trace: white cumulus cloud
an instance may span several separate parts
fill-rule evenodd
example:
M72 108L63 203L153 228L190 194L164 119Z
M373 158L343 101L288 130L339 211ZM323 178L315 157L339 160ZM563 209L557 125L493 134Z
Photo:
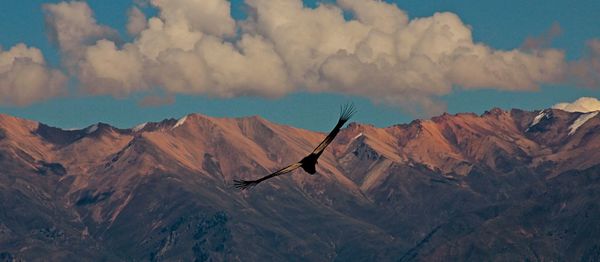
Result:
M471 28L455 14L446 12L410 20L405 12L393 4L369 0L340 0L333 4L321 4L315 8L306 8L300 0L246 0L250 12L247 21L237 22L230 15L230 2L225 0L152 0L148 3L158 10L158 14L147 19L136 7L130 10L128 30L135 38L129 43L119 43L113 30L97 23L89 6L84 2L76 2L45 5L47 23L52 37L63 51L69 72L75 75L89 93L125 96L133 92L161 88L162 93L204 94L221 97L248 95L276 97L298 91L342 93L367 97L373 100L401 106L414 113L436 114L446 108L437 98L451 92L454 85L468 89L481 88L493 88L505 90L535 90L542 84L563 81L567 68L562 51L548 48L497 50L473 40ZM353 13L353 20L344 19L344 11Z
M28 47L24 44L18 44L7 50L3 50L0 46L0 105L17 106L23 106L58 95L63 92L67 78L58 70L49 68L46 63L40 50L33 47Z
M135 36L137 35L146 28L146 17L144 13L137 7L132 7L128 12L128 20L127 27L126 27L129 34Z
M87 91L94 94L111 94L118 97L122 97L134 92L160 87L167 93L205 94L222 97L231 97L243 95L257 95L269 97L281 96L292 91L287 79L284 63L275 51L271 42L259 35L244 34L234 43L226 41L222 37L230 37L235 35L235 22L229 14L230 2L223 0L184 0L168 1L154 0L149 3L160 11L158 16L149 18L147 25L132 42L119 45L110 39L112 31L96 23L86 3L46 5L48 20L56 35L67 35L59 45L66 51L73 49L78 52L65 52L66 60L75 62L72 70ZM70 24L71 16L75 16L83 11L85 19L79 24L72 27L59 25ZM96 39L97 41L86 43L80 39ZM75 31L92 33L71 33ZM133 10L130 15L137 16Z
M452 13L437 13L430 17L408 20L404 12L395 5L377 1L361 1L349 0L339 1L339 6L323 4L314 9L303 7L301 1L293 0L272 1L266 0L252 0L247 3L256 10L254 29L274 43L275 47L287 66L290 77L295 86L310 90L345 93L368 97L374 100L403 105L406 109L432 114L445 108L434 98L450 93L454 84L468 88L494 88L508 90L536 90L541 83L555 82L562 79L564 68L564 55L561 51L548 49L525 52L518 50L495 50L481 43L473 42L471 28L464 24L458 16ZM342 7L354 13L357 19L348 21L344 20Z
M57 44L62 51L65 52L68 57L73 58L73 56L80 55L82 48L87 45L95 43L96 40L107 38L116 38L117 34L116 30L103 26L98 25L88 4L84 2L63 2L55 4L47 4L43 5L48 33L50 40Z
M569 64L570 73L569 71L571 77L574 81L576 83L583 86L593 88L600 88L600 39L593 39L587 42L588 47L587 54L580 59L572 62Z

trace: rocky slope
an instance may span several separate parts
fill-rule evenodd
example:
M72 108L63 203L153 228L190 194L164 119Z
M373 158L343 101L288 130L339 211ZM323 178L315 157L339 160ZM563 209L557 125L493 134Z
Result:
M570 260L595 261L600 260L600 194L600 116L593 113L573 113L552 109L535 112L493 109L481 115L470 114L444 115L407 124L381 128L353 123L341 132L319 161L318 174L311 176L300 171L269 180L251 191L241 192L232 189L230 181L235 178L257 178L301 158L322 140L326 134L271 123L259 117L224 119L192 114L183 118L143 124L131 129L119 129L101 123L79 130L62 130L31 121L0 114L0 260L59 260L156 261L171 260L254 261L277 260L355 261L466 260Z

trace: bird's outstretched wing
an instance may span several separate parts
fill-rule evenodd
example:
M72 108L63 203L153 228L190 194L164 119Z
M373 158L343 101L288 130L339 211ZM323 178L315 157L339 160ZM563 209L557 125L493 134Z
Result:
M298 168L303 164L299 163L295 163L286 167L271 174L256 180L234 180L234 187L239 188L237 189L245 190L251 188L255 186L259 183L270 178L284 174L292 171Z
M335 137L339 132L341 128L356 112L353 104L347 104L340 108L340 116L338 121L335 127L317 147L313 150L312 154L319 156L328 145L332 142Z
M340 108L340 116L336 125L334 128L327 136L314 150L311 154L319 157L326 147L332 142L335 137L339 132L341 128L354 114L356 112L353 104L347 104ZM284 168L262 178L255 180L234 180L234 187L243 190L251 188L255 186L259 183L270 178L284 174L292 171L302 166L302 163L298 162L290 165Z

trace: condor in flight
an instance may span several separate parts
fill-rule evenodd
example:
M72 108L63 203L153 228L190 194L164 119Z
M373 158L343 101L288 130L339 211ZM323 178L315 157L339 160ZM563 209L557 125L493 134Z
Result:
M234 180L234 186L239 189L244 190L255 186L259 183L270 178L285 174L294 170L300 167L305 171L311 175L316 173L316 165L318 159L326 147L331 143L342 127L352 116L356 112L354 106L351 104L347 104L341 108L339 120L334 128L327 136L313 151L313 152L298 162L290 165L269 175L268 175L256 180Z

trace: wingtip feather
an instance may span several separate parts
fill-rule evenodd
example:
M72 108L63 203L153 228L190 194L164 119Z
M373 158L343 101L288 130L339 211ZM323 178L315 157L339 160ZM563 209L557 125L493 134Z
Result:
M345 122L349 120L356 112L356 111L355 107L353 103L348 103L340 107L340 121L344 121Z
M233 186L238 189L241 190L246 190L251 188L255 186L260 182L256 181L238 180L233 180L234 184Z

